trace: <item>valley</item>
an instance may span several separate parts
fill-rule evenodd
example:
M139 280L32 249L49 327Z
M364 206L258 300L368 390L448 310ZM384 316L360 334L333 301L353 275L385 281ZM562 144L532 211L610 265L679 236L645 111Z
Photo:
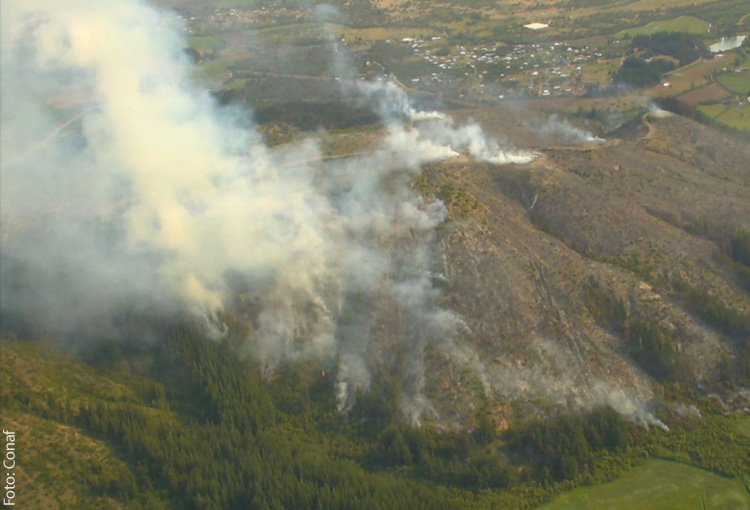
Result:
M7 41L0 188L0 379L4 429L18 430L18 508L540 508L750 508L750 38L750 15L746 0L505 2L454 0L340 0L316 6L294 0L153 0L149 5L117 0L115 7L91 11L83 2L69 14L56 10L23 19Z

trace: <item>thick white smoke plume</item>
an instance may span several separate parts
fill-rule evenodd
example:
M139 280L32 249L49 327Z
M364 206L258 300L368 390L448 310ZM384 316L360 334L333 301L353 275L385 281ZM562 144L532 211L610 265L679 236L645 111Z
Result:
M619 388L612 388L606 383L601 382L595 385L592 389L592 393L598 405L607 405L628 419L647 428L649 426L655 426L665 431L669 431L669 427L648 410L646 405L628 392L627 389Z
M452 118L441 112L419 110L413 106L405 92L392 81L377 80L369 82L354 82L354 87L363 99L375 103L380 116L392 124L407 121L419 124L412 135L417 139L424 140L433 145L442 147L451 152L445 152L444 157L458 156L458 151L463 151L477 161L499 164L526 164L537 158L538 154L532 151L516 150L507 140L502 146L498 141L487 136L479 125L473 122L462 126L456 127Z
M411 107L402 91L388 82L362 85L364 100L377 104L387 126L387 137L368 155L327 162L321 160L317 143L309 141L278 151L269 150L247 120L247 114L218 109L209 95L192 84L176 17L135 0L94 1L10 0L2 6L2 117L0 230L2 234L1 312L5 327L41 324L49 335L103 337L117 334L116 315L124 313L188 314L215 324L217 313L232 303L253 320L254 333L246 346L269 371L283 361L312 356L336 363L341 409L351 406L353 390L369 386L373 330L387 321L398 350L406 355L404 411L415 422L427 406L422 395L425 347L434 344L463 362L479 363L469 348L454 343L461 323L453 313L440 307L441 295L434 287L434 230L446 216L444 205L415 193L409 184L422 163L453 157L465 150L475 158L497 163L530 161L532 154L504 150L474 125L457 128L440 114L423 114ZM427 117L436 121L408 126L409 121Z
M564 142L573 143L602 143L606 141L590 132L572 125L567 119L559 119L557 115L553 114L542 125L537 128L541 135L559 138Z

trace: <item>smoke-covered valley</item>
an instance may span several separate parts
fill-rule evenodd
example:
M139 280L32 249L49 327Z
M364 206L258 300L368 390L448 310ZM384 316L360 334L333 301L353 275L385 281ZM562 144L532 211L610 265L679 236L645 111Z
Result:
M404 414L416 422L429 405L423 394L425 349L435 346L460 363L483 374L482 363L462 338L463 320L443 304L443 295L432 282L444 278L434 231L448 216L443 202L416 193L411 184L423 164L457 157L462 150L484 162L530 162L536 155L500 146L473 123L456 128L446 116L415 111L402 90L387 80L359 83L347 90L382 116L386 135L368 152L332 162L322 162L319 144L313 137L271 151L251 124L251 112L220 106L194 83L175 16L129 0L106 6L84 1L62 7L52 2L10 3L3 18L2 303L3 322L27 332L88 342L120 335L118 325L126 314L190 318L203 324L209 336L222 337L221 311L245 313L255 329L241 350L254 356L269 375L279 363L313 356L336 373L341 410L351 407L354 390L368 389L372 367L390 356L375 357L372 340L385 327L390 349L405 356L401 376L405 379ZM74 108L56 108L53 102L78 97Z
M26 335L58 338L79 346L124 337L129 316L198 323L212 342L226 337L228 315L245 322L249 330L236 355L254 358L268 379L284 364L313 359L334 378L339 411L347 412L381 369L404 383L399 409L406 421L464 425L482 400L493 401L499 427L512 417L607 405L635 422L666 427L657 416L659 384L667 380L712 385L724 365L733 377L743 371L743 345L692 308L679 283L702 288L745 315L750 301L733 265L718 254L734 233L749 228L747 145L678 117L644 117L633 135L605 139L554 115L493 109L444 113L422 108L391 78L358 79L338 44L327 55L334 95L377 116L377 135L337 158L325 153L325 143L343 134L308 132L272 147L246 107L220 103L193 75L180 20L173 13L130 0L101 3L79 0L69 5L43 1L8 2L2 15L1 308L3 326ZM142 341L159 341L157 332L137 331ZM652 331L660 345L647 347Z

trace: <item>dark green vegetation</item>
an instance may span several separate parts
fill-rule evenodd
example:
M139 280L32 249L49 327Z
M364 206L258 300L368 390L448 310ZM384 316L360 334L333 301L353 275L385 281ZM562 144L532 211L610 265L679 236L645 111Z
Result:
M632 42L632 48L641 53L644 57L648 58L654 55L668 55L678 60L680 66L685 66L695 61L702 55L707 55L707 49L701 40L694 36L686 33L666 32L656 32L658 33L648 35L644 34L636 36Z
M552 421L525 421L500 434L490 417L490 404L481 405L472 429L456 432L405 426L398 420L399 382L383 373L347 417L337 414L331 373L324 377L315 362L285 367L269 381L262 380L253 362L240 360L230 340L220 344L201 337L192 327L181 326L169 331L165 342L150 346L116 343L89 350L88 365L73 360L42 344L5 340L1 343L5 416L23 432L19 441L19 493L26 503L53 500L77 507L115 508L121 502L129 508L386 508L530 508L575 485L609 480L651 457L673 459L732 477L750 475L750 440L736 420L712 415L710 404L704 404L705 419L681 418L664 407L662 416L674 429L669 433L635 427L609 408L601 408L579 415L564 415ZM73 477L73 484L58 472L61 465L85 466L84 472Z
M664 74L677 68L674 63L665 59L654 59L648 62L642 58L634 57L628 57L615 75L615 83L620 84L625 84L637 87L644 87L656 85L660 82Z
M708 54L704 44L696 37L687 33L669 32L658 32L653 34L642 34L634 37L631 46L631 51L638 55L626 58L614 78L616 84L626 84L638 87L644 87L656 85L660 82L663 75L679 67L674 61L663 58L653 58L658 55L671 57L678 61L680 68L696 61L702 55Z

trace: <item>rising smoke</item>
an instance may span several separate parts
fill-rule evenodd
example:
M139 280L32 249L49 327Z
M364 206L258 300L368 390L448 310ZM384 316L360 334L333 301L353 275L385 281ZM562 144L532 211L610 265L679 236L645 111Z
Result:
M485 135L477 125L457 127L445 115L415 110L402 90L389 81L357 84L353 92L378 111L387 125L387 134L373 151L351 158L324 162L314 139L275 151L266 146L244 112L218 108L210 95L191 82L178 18L135 0L92 1L12 0L2 6L2 118L0 231L2 235L0 312L5 327L41 326L49 336L99 338L118 335L117 316L125 312L195 317L219 332L218 314L232 303L244 302L255 329L245 346L268 372L282 362L311 356L336 363L340 409L352 406L354 391L369 386L374 337L381 321L390 322L396 349L405 354L403 413L417 423L429 407L423 394L425 348L435 345L459 362L482 368L476 354L456 341L463 322L441 304L442 296L432 283L441 270L435 260L435 228L447 217L444 205L415 193L410 184L422 165L468 152L474 158L495 163L528 162L536 155L503 146Z
M534 127L541 135L559 139L565 143L603 143L605 140L586 130L574 126L566 119L560 119L557 115L553 114L545 122Z

